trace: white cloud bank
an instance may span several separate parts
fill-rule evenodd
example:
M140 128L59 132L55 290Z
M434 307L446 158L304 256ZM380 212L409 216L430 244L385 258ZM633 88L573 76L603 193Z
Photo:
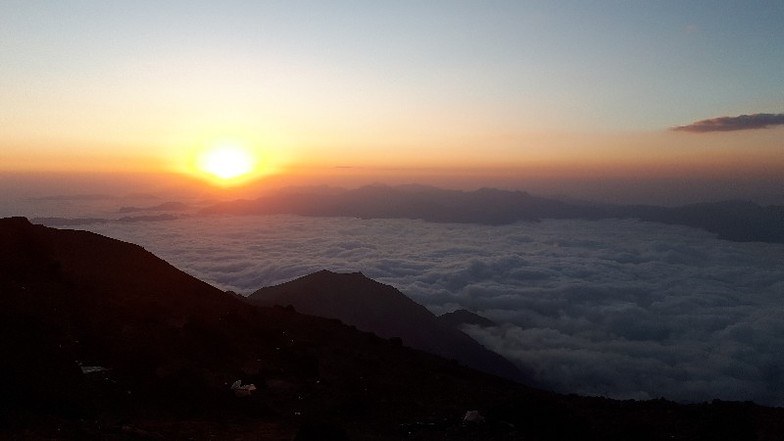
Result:
M456 224L435 224L406 220L370 220L284 216L191 218L169 222L93 225L89 229L140 244L183 270L221 287L246 293L324 268L339 271L357 271L394 286L439 314L460 307L476 311L503 325L490 329L467 328L471 336L534 373L536 382L557 391L625 398L666 398L685 401L714 399L751 400L770 405L784 405L784 249L784 245L725 242L699 230L626 220L582 221L550 221L493 227Z

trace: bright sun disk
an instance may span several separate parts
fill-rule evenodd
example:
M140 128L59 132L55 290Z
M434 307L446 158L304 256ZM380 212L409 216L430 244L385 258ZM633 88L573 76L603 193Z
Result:
M208 174L223 180L229 180L241 177L253 171L255 160L248 150L240 146L232 145L220 145L210 149L202 154L199 158L198 163L198 167Z

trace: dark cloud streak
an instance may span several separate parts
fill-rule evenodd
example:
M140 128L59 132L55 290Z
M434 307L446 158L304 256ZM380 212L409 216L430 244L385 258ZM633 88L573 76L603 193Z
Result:
M702 120L687 125L671 128L675 131L682 131L696 133L721 132L768 128L773 126L784 125L784 113L775 114L765 113L756 113L758 114L744 115L730 117L726 116Z

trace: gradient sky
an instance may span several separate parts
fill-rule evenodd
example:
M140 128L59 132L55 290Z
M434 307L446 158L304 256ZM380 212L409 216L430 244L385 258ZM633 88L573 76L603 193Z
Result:
M115 173L189 172L196 153L219 141L237 142L259 152L265 175L311 177L310 182L411 181L523 187L549 181L551 192L559 191L558 182L594 182L614 189L623 181L671 189L694 182L704 186L784 193L784 126L703 133L670 130L710 118L784 112L784 4L780 1L594 1L398 1L394 2L342 1L162 1L3 1L0 5L0 173L102 172Z

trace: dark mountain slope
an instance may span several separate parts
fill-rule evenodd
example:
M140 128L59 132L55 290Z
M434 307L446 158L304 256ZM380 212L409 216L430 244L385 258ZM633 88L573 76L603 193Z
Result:
M356 439L397 439L402 425L434 417L447 427L459 427L460 418L467 408L488 408L502 396L510 398L528 389L461 367L449 361L404 347L331 320L307 316L282 308L258 308L189 276L137 246L81 231L59 230L33 225L23 218L0 219L0 388L0 439L34 431L44 438L61 436L70 439L159 439L180 439L185 432L197 439L256 439L260 429L275 439L292 439L298 427L321 421L342 427ZM237 379L256 384L260 390L248 399L236 399L228 386Z
M716 403L687 406L661 401L638 403L564 396L533 390L388 341L330 320L302 315L286 308L257 308L186 275L137 246L85 232L50 229L17 218L0 220L0 439L47 440L290 440L295 439L412 440L483 440L782 439L784 412L744 403ZM250 397L236 398L228 386L238 378L259 388ZM478 426L461 426L461 418L469 409L480 409L487 421Z
M424 307L418 304L393 287L370 279L359 273L339 274L324 270L280 285L259 289L247 298L252 303L263 306L282 305L292 305L299 311L307 314L336 319L365 331L369 331L386 338L399 337L405 345L444 357L457 360L473 368L519 381L524 380L521 372L511 363L498 354L488 350L467 335L452 326L446 325Z
M25 219L2 219L0 226L0 248L4 250L0 263L0 317L3 328L0 348L3 362L0 382L6 402L25 403L33 407L50 402L52 388L60 390L67 405L59 408L86 409L101 405L122 405L128 401L124 395L166 397L155 390L169 390L173 378L191 377L196 387L178 391L188 397L192 391L209 392L227 380L220 375L229 375L229 365L248 357L233 339L227 326L221 322L245 308L243 304L212 287L179 271L137 246L107 239L87 232L49 229L31 225ZM79 365L98 365L111 369L112 386L91 395Z

